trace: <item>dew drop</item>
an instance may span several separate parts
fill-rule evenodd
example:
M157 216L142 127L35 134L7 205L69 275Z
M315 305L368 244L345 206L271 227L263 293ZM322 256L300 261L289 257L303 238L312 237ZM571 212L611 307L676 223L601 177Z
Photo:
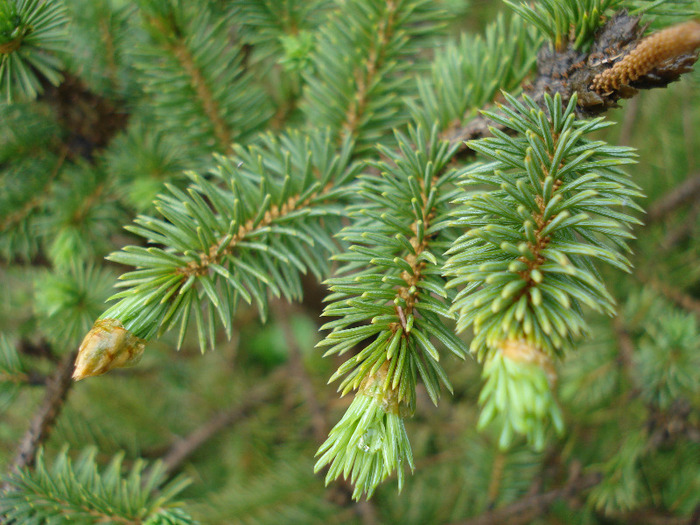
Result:
M381 447L384 440L384 433L380 431L373 429L369 429L361 436L359 440L357 445L360 450L373 454L377 452Z

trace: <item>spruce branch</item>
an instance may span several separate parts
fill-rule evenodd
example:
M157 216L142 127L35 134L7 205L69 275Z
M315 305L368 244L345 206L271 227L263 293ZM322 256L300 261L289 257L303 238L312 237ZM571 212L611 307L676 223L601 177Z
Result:
M231 23L230 16L215 15L209 6L195 11L181 2L143 1L142 12L145 28L151 35L151 41L137 51L135 57L136 67L142 72L141 79L144 89L152 100L151 111L173 137L195 157L206 158L212 152L231 153L231 142L245 142L262 129L274 112L264 92L244 69L242 45L230 43L227 26ZM154 62L161 65L157 68L153 67Z
M390 473L397 471L399 491L403 485L403 462L407 463L411 470L415 469L411 449L400 412L396 391L385 389L388 366L385 366L367 379L343 417L330 432L327 441L318 449L317 456L320 456L314 468L315 473L330 464L326 479L326 484L342 475L354 485L353 498L358 501L364 493L370 498L376 488Z
M109 296L115 279L113 272L90 264L86 265L75 263L68 268L42 271L34 280L34 309L40 330L54 346L65 344L69 347L75 347L92 324L93 320L100 314L106 300Z
M18 98L32 99L42 92L41 77L55 86L63 79L60 73L61 63L55 53L63 48L67 37L65 6L62 0L49 1L45 0L3 0L0 4L0 90L9 104Z
M494 101L501 91L517 91L520 85L531 72L535 64L537 51L542 42L521 18L513 17L507 22L505 17L500 16L487 27L483 35L462 34L457 42L451 42L437 50L429 76L418 78L419 99L407 101L414 120L429 130L437 121L442 137L456 143L466 138L457 139L460 128L478 116L478 111Z
M227 124L221 116L221 110L193 57L192 53L181 40L172 39L165 43L166 48L177 60L187 76L191 79L191 83L198 99L201 103L204 111L213 128L213 132L217 141L217 149L225 154L230 152L232 133ZM167 34L174 32L174 28L168 28L161 17L148 20L160 33Z
M14 255L28 260L38 252L39 244L35 236L31 234L35 227L35 219L41 215L42 209L46 204L56 178L60 172L66 159L67 150L64 148L58 158L44 155L31 162L18 162L8 170L3 178L5 184L3 194L0 198L0 207L3 211L0 221L0 247L4 258L9 259ZM14 176L21 171L22 177Z
M693 261L693 243L664 251L663 224L631 230L639 190L619 168L634 155L600 141L604 120L576 120L605 111L640 88L665 86L695 63L695 31L653 34L637 14L666 12L682 23L696 0L548 0L513 2L522 16L500 17L479 37L449 38L440 25L471 26L493 8L423 0L138 0L66 0L70 45L47 53L66 64L60 89L33 71L48 93L40 101L0 106L0 245L8 291L0 303L0 326L21 341L16 352L0 339L0 398L22 392L5 423L25 413L26 396L40 393L25 386L53 363L25 348L48 341L63 349L97 305L110 276L87 263L113 245L134 243L111 258L129 266L113 304L83 339L76 379L137 361L149 339L171 334L158 346L185 346L184 358L160 363L158 397L142 399L156 378L147 370L87 384L51 441L99 442L103 449L158 447L154 440L170 431L164 477L190 463L202 474L198 510L209 521L445 523L478 515L493 522L547 521L578 512L574 521L653 521L697 514L698 396L697 325L689 313L647 306L632 292L641 283L614 274L629 267L631 236L643 233L666 269ZM124 515L74 468L48 468L25 468L13 474L12 501L0 499L0 521L183 524L193 521L169 503L141 516ZM289 365L269 376L258 369L269 365L270 341L292 336L285 302L308 299L311 280L331 286L322 348L332 355L340 392L355 397L320 449L315 464L332 487L312 475L309 450L329 426L325 401L292 341ZM669 121L640 146L655 169L636 169L635 182L654 191L677 170L694 174L692 96L674 101L664 92L642 101L628 128ZM241 329L243 349L235 358L256 385L230 406L215 410L237 382L210 381L231 371L208 358L191 362L190 339L211 348ZM576 467L567 483L562 464L577 464L575 456L601 465L606 475L594 488L576 484L584 478ZM661 279L666 295L696 311L693 265L676 291ZM699 207L686 195L659 216L690 224ZM523 443L503 451L522 434L539 450L567 422L566 443L542 453ZM351 504L395 474L403 494L387 486L372 503ZM469 342L484 367L456 365L448 354L467 355ZM128 473L103 490L129 486L140 499L148 497ZM128 228L139 240L116 233L134 206L143 214ZM251 320L275 313L275 339ZM427 408L455 384L454 407ZM404 426L415 405L427 425ZM669 164L652 156L660 138ZM405 470L426 464L420 477L404 477ZM228 429L215 457L205 452ZM595 310L620 318L598 322ZM4 508L29 514L5 519ZM661 28L669 22L659 16L648 27ZM683 122L670 115L672 106L683 111ZM634 297L619 309L612 298ZM278 132L288 122L300 131ZM168 408L151 418L155 405ZM263 127L276 135L257 136Z
M360 389L351 406L319 450L316 471L330 463L327 482L341 475L348 477L355 486L353 497L357 499L365 492L369 498L378 484L398 467L399 488L403 483L401 461L406 460L413 469L410 448L401 419L414 411L416 383L419 375L436 405L442 383L451 390L447 377L439 362L440 356L431 336L461 359L466 354L462 344L446 327L440 316L449 318L448 299L439 259L448 239L446 205L453 197L451 184L459 173L447 165L456 150L437 138L436 127L429 136L423 128L410 129L410 138L397 133L398 151L379 148L391 162L375 163L380 175L362 177L361 191L366 200L353 209L354 223L339 234L346 241L353 243L349 251L335 257L346 263L328 283L332 293L323 315L340 318L321 327L332 330L318 346L329 347L325 355L342 355L358 345L366 344L362 350L339 367L331 381L345 375L339 387L343 395L354 389Z
M451 310L458 312L457 331L474 328L471 351L487 363L484 372L487 381L479 401L483 404L481 426L503 415L501 446L509 446L515 430L543 447L542 417L547 413L560 431L563 425L546 382L553 383L549 359L565 352L586 329L582 306L612 315L614 302L590 261L595 258L628 272L627 241L631 237L629 224L639 223L627 210L639 209L630 199L641 195L635 185L616 167L633 162L631 149L586 140L585 135L605 126L602 120L579 121L575 119L576 96L563 109L560 96L546 97L547 114L530 97L524 96L524 104L504 93L509 105L500 107L500 113L488 113L489 117L516 133L515 138L494 129L494 137L468 143L470 147L493 161L471 167L463 184L466 191L459 198L454 225L468 229L450 248L444 272L452 278L448 286L460 288ZM510 388L531 392L531 398L522 402L508 394ZM478 185L499 188L484 192L471 189ZM511 369L517 361L529 364ZM526 348L526 352L510 352L516 348Z
M126 49L133 44L133 39L138 33L129 22L137 18L134 5L125 4L117 8L106 0L68 0L66 3L68 16L71 22L71 28L68 37L69 43L61 57L72 76L80 76L90 90L103 96L123 98L134 96L133 69ZM83 64L90 64L90 68L85 68Z
M566 0L562 1L544 0L536 4L516 3L511 0L506 0L507 4L516 12L531 24L538 28L553 44L556 51L562 52L571 41L575 49L580 49L589 44L594 33L603 22L606 11L618 8L624 2L620 0Z
M162 189L165 182L176 183L186 179L184 172L195 168L197 163L179 146L177 141L161 128L152 128L147 118L134 115L130 117L128 129L114 138L100 159L104 165L108 175L114 182L112 191L139 213L152 209L153 203L157 195Z
M255 0L234 3L232 7L235 18L241 23L242 41L251 46L256 54L256 60L262 60L272 56L279 56L284 50L285 42L295 38L306 38L302 35L312 36L311 30L315 30L320 22L327 14L332 5L328 0ZM301 55L299 59L305 62L309 58Z
M48 257L57 269L64 270L79 261L86 261L91 258L103 256L109 249L109 233L123 221L123 214L115 199L110 196L110 182L93 166L85 162L66 165L62 172L61 183L54 185L52 198L47 202L45 213L36 219L36 229L44 243Z
M170 195L162 195L155 205L164 219L140 216L129 230L165 248L129 246L109 257L113 261L135 266L136 270L122 275L120 286L128 288L112 297L121 300L102 314L101 319L118 321L135 338L147 340L179 326L179 346L182 342L193 313L201 349L214 345L216 316L230 336L232 328L232 316L240 299L250 303L255 300L262 318L266 318L268 290L291 301L301 299L300 274L310 271L319 279L328 272L328 254L337 251L331 236L335 230L337 218L345 212L339 204L348 198L348 186L359 166L350 164L351 143L347 142L337 154L329 133L304 134L295 132L278 138L267 136L259 146L237 147L237 157L216 157L220 165L213 175L228 188L223 188L199 174L191 173L192 184L186 192L169 185ZM97 341L103 340L97 331L91 335ZM85 352L98 347L86 344Z
M510 107L500 106L504 115L488 113L495 121L517 132L520 137L512 138L499 131L494 138L471 142L470 147L494 160L471 168L463 184L467 191L457 200L464 207L456 212L455 226L466 226L470 230L455 242L448 253L452 256L446 265L447 274L453 277L449 286L463 286L452 308L459 312L458 331L473 325L476 331L471 350L484 358L490 344L525 333L536 346L554 355L585 328L576 304L580 302L600 312L614 313L612 298L587 262L587 258L597 258L623 270L629 269L629 262L622 253L627 251L628 225L639 222L626 211L640 209L629 199L641 196L636 187L616 166L632 163L634 154L629 148L608 146L604 143L585 140L585 135L606 126L602 120L578 121L574 118L575 99L562 111L560 97L546 98L549 117L527 96L524 105L506 93ZM490 192L468 191L477 184L501 187ZM562 307L568 310L565 323L556 311ZM534 313L542 305L552 318Z
M438 34L445 14L431 2L423 0L354 0L344 4L344 9L340 10L320 27L314 54L311 60L313 73L307 74L304 97L301 105L309 121L322 126L328 126L343 139L351 139L356 142L356 154L367 153L369 148L378 142L382 142L388 131L407 122L402 110L402 97L411 94L414 85L408 72L415 67L416 55L426 42ZM336 59L349 53L345 60Z
M11 522L26 523L57 523L61 521L73 521L88 525L108 522L127 525L150 524L187 525L193 523L190 517L177 508L179 504L172 500L190 483L182 477L166 484L162 467L157 463L144 474L145 463L137 460L128 475L121 474L123 454L116 455L107 467L100 473L95 461L97 450L93 448L86 448L73 465L65 448L56 458L51 466L47 466L42 450L38 453L35 470L22 469L6 477L7 488L0 496L0 516Z
M439 316L449 318L449 302L444 281L440 275L440 257L450 233L445 230L448 218L446 205L454 196L451 184L459 173L447 165L455 151L437 139L436 129L429 135L423 128L411 129L410 138L397 133L398 152L381 147L382 154L392 161L375 163L381 175L362 177L361 191L366 200L350 211L357 220L339 234L342 239L353 244L347 252L338 255L334 258L346 263L328 283L332 293L323 316L341 317L322 326L331 331L318 347L330 347L325 355L342 354L368 339L372 341L361 353L347 360L330 380L345 376L338 389L344 394L357 388L370 371L374 372L387 361L393 362L388 381L399 393L398 401L405 403L411 412L415 402L415 373L420 374L433 401L437 404L440 380L451 389L438 362L439 355L428 334L434 336L455 355L464 357L463 345L444 325ZM354 327L360 320L369 324Z
M483 371L485 382L479 397L479 403L482 408L477 428L482 430L495 421L500 428L499 445L502 449L507 449L511 444L516 434L524 435L537 451L544 448L547 428L542 421L551 421L555 430L560 434L564 431L563 417L552 392L556 379L556 374L548 356L538 348L522 340L511 340L502 342L494 353L486 359Z
M526 21L538 20L536 24L544 34L556 41L560 34L561 45L542 46L537 56L536 76L531 81L521 80L523 93L536 101L545 110L544 96L559 93L566 104L572 96L577 95L577 113L581 118L599 114L615 107L621 98L631 98L641 89L665 87L690 71L697 58L696 45L687 43L683 38L674 37L675 45L663 45L663 50L657 49L660 42L654 34L646 38L651 42L643 45L640 52L635 53L636 47L642 45L645 26L640 24L641 16L633 16L623 9L610 16L604 16L600 8L603 4L618 5L620 1L594 0L589 6L601 4L593 9L597 15L580 17L583 13L581 3L568 0L564 2L543 2L535 7L522 3L518 6L509 2ZM495 123L486 115L477 115L457 124L444 135L455 143L491 136L490 127L509 133L508 127ZM644 62L648 64L635 80L618 78L619 69L614 73L607 73L629 55L634 56L642 51L644 56L652 54L658 59ZM668 13L662 8L674 2L641 2L633 12L650 12L685 16L689 14L679 8L667 7ZM608 75L615 75L617 88L602 92L596 89L599 80ZM565 27L573 26L584 31L575 40ZM670 35L678 35L679 26L667 29ZM501 89L517 93L517 85L507 89L504 85ZM692 36L695 30L681 30ZM685 27L692 28L694 23L689 21ZM430 102L436 97L423 97ZM563 24L572 16L569 25ZM486 108L488 101L478 109ZM542 19L540 13L548 13Z

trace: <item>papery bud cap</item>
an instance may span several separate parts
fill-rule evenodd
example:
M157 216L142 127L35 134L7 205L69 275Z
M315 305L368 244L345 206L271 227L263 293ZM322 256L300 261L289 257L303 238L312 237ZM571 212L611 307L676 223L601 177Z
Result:
M551 387L556 384L557 377L555 369L549 356L534 345L523 339L508 339L500 343L499 348L503 356L513 361L520 363L527 363L535 365L543 370Z
M86 377L101 375L114 368L125 367L135 365L141 358L145 345L145 340L138 338L125 329L121 321L113 319L99 319L94 323L93 327L84 338L80 346L73 375L73 380L80 380Z

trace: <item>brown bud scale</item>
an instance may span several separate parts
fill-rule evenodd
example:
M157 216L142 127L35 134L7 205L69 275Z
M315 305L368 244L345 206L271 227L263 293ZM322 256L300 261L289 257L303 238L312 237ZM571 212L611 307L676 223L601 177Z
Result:
M556 372L548 355L543 352L531 343L522 339L508 339L500 343L499 348L503 356L515 362L531 364L535 365L544 371L551 387L555 386L557 378Z

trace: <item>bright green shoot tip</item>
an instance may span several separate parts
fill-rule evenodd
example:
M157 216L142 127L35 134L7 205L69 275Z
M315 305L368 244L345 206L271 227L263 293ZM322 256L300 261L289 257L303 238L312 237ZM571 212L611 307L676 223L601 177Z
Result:
M354 485L353 499L359 500L364 492L369 499L379 484L397 470L399 492L402 488L404 479L403 466L406 462L411 470L415 469L411 448L401 415L392 411L386 411L380 400L359 391L355 398L343 417L331 431L327 439L317 452L318 460L314 468L315 473L330 464L326 479L326 485L342 475Z
M544 448L548 428L552 425L559 435L564 431L564 425L562 415L551 388L557 378L548 356L523 340L507 340L502 343L497 351L491 352L485 363L483 374L486 381L480 394L479 403L482 408L478 425L480 431L492 423L500 428L499 447L504 450L510 447L517 435L525 436L530 444L538 451Z

